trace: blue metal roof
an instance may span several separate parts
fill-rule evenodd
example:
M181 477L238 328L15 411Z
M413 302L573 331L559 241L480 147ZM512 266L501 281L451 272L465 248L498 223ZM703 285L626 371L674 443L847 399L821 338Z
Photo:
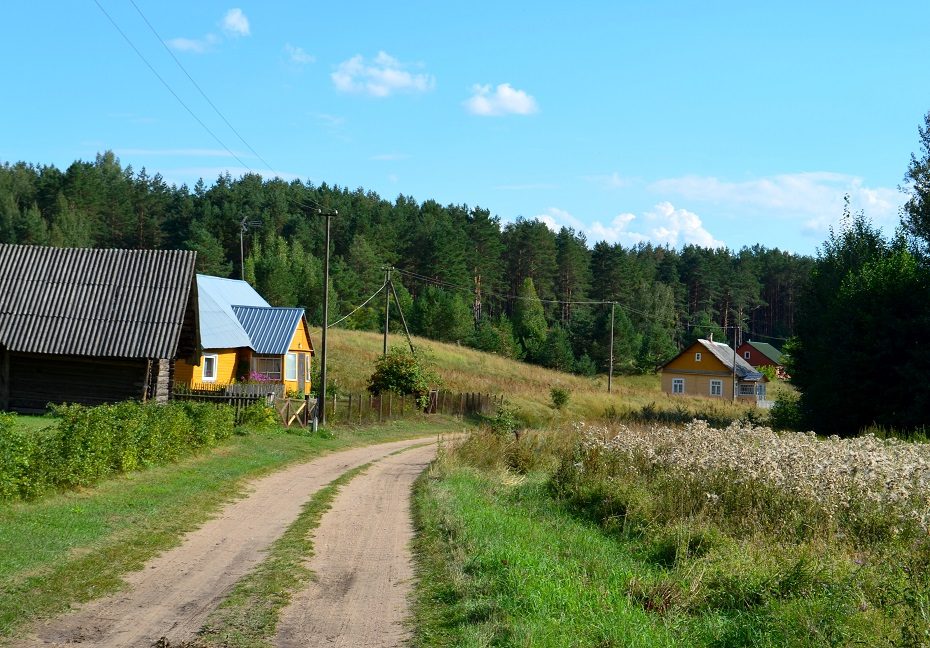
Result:
M232 310L251 341L250 346L256 353L265 354L283 355L287 352L297 327L304 316L304 311L300 308L272 307L260 307L237 305L233 305Z
M197 274L197 282L199 301L199 320L201 332L201 343L203 348L210 349L248 347L252 346L250 335L243 327L233 311L233 305L260 307L269 307L268 303L245 281L228 279Z

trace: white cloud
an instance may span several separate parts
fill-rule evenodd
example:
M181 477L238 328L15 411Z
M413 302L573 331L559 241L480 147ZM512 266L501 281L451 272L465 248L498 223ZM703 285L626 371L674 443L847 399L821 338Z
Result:
M564 226L572 228L579 232L585 231L586 226L580 220L567 211L556 207L550 207L544 213L536 215L534 218L544 223L552 231L556 233Z
M698 215L685 209L677 208L669 202L661 202L640 218L630 212L617 215L607 226L596 220L588 229L591 239L617 243L632 244L647 241L660 245L668 244L673 247L690 244L714 248L724 246L723 242L715 238L704 226Z
M899 208L904 203L904 196L897 189L886 187L867 187L861 177L831 172L812 172L808 173L783 174L736 182L701 176L688 176L659 180L648 186L651 191L665 195L677 195L692 201L743 210L748 208L761 211L764 215L787 220L795 219L802 223L802 232L812 236L822 236L830 226L838 222L842 213L845 195L849 195L853 210L861 209L878 224L894 228Z
M522 90L515 89L508 83L499 84L493 91L490 85L473 85L473 94L465 103L466 109L472 114L483 116L499 116L509 114L528 115L538 111L538 105L534 97Z
M206 34L203 38L197 39L192 39L181 37L170 39L167 42L168 46L176 51L200 54L207 52L214 46L219 43L219 38L213 34Z
M221 23L224 33L231 37L250 36L250 25L248 20L240 8L231 8L225 15Z
M339 64L331 76L336 89L342 92L365 94L375 97L386 97L396 92L422 93L431 90L435 85L435 79L431 75L423 73L414 73L407 70L410 66L402 63L382 50L370 63L361 55L357 55Z
M288 53L290 61L300 65L314 63L317 59L312 55L307 53L303 48L286 43L285 46L285 51Z

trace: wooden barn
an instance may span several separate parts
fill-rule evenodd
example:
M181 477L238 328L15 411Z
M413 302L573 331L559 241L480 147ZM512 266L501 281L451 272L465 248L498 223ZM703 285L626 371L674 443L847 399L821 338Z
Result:
M0 244L0 410L31 412L43 411L49 403L97 404L130 399L163 401L168 398L176 358L197 358L200 348L194 251L172 251L58 248Z

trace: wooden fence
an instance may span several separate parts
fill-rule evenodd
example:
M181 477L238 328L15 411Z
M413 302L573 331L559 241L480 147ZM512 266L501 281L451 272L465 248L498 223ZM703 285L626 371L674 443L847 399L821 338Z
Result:
M401 395L390 392L377 396L367 393L335 395L326 399L326 422L342 422L361 423L390 420L408 417L416 413L441 414L462 417L477 415L493 415L503 403L503 396L479 393L463 393L444 391L432 391L429 395L428 403L425 408L421 407L413 395Z
M449 415L462 418L477 415L493 415L504 402L504 396L473 392L452 392L443 390L430 392L426 408L421 407L413 395L401 395L390 392L377 396L367 393L334 395L326 401L326 418L328 423L370 423L405 418L420 413ZM259 389L263 385L241 385L215 386L208 383L205 387L201 385L176 384L171 397L177 400L187 400L229 405L235 408L237 423L241 418L242 411L248 406L262 402L274 408L281 423L288 427L309 427L316 414L317 400L309 397L300 399L284 398L278 389Z

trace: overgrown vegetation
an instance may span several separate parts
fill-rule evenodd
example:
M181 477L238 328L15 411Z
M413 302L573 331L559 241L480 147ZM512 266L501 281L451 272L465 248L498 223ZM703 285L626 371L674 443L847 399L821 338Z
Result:
M478 433L444 455L429 475L418 482L415 501L420 533L417 549L422 576L417 607L417 645L591 646L664 645L697 646L921 646L930 643L930 542L926 533L928 448L874 437L845 441L743 426L721 431L696 423L687 428L595 426L505 436Z
M214 445L233 434L234 414L231 408L191 402L173 402L166 404L123 403L93 407L69 405L54 408L53 415L58 424L38 433L16 425L16 415L0 414L0 499L31 498L52 490L91 485L107 477L176 460L185 455Z

